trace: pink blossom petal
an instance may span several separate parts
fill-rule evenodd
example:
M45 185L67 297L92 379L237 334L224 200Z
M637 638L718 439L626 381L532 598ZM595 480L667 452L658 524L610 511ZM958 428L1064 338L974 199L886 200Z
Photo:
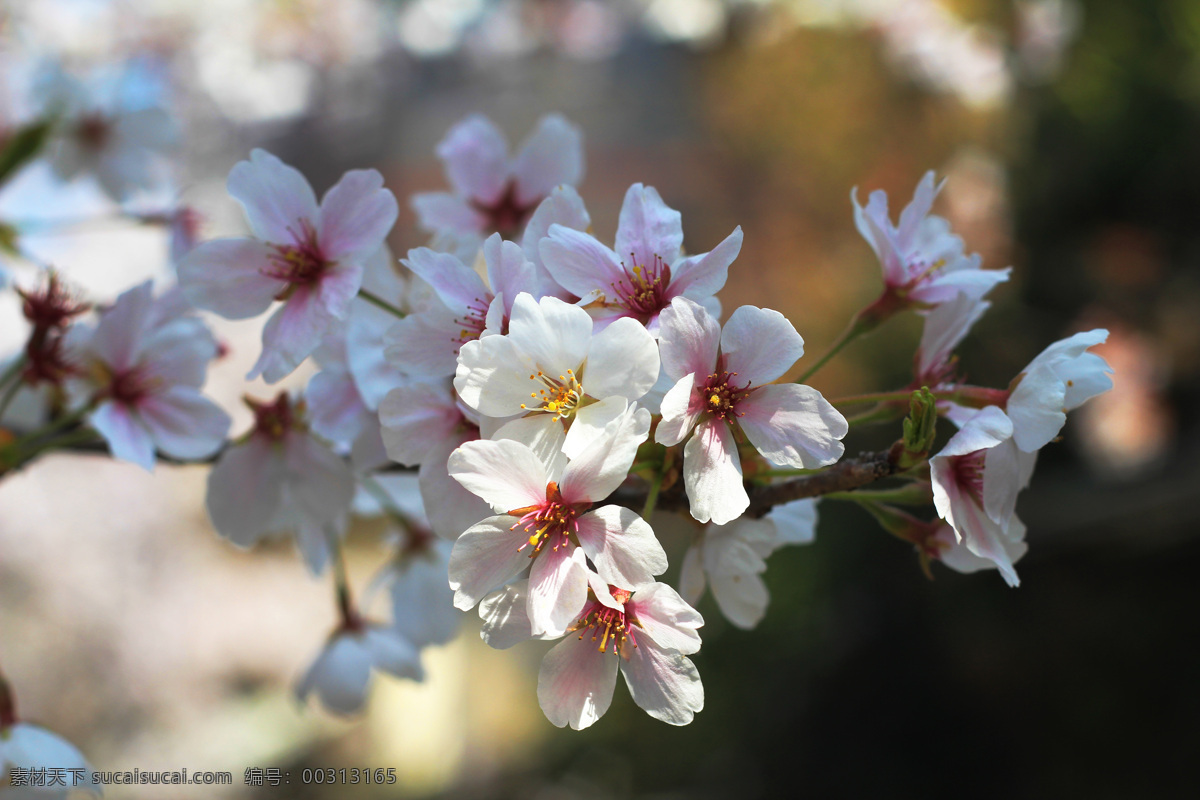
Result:
M541 239L538 248L543 265L557 283L579 297L586 297L596 290L612 296L614 285L626 280L626 274L616 253L587 233L557 224L550 224L547 238Z
M641 397L656 383L660 371L659 348L654 339L636 319L622 317L592 337L587 356L587 368L582 377L587 395L597 398L620 396L633 401Z
M755 388L779 379L803 354L803 340L789 320L777 311L750 306L743 306L734 311L721 332L721 351L724 357L722 368L737 375L736 384L744 385L748 382Z
M479 433L463 430L448 440L435 446L428 454L419 471L419 488L431 527L436 534L447 539L454 540L465 530L493 513L488 504L465 488L450 476L447 469L447 462L451 453L464 442L475 440Z
M620 213L614 250L619 258L630 271L636 266L652 266L658 257L670 266L679 260L683 237L680 213L665 204L656 189L638 184L633 185L627 190Z
M380 403L379 416L383 431L383 439L389 457L402 464L415 465L422 463L437 444L450 438L463 421L447 382L437 383L412 383L393 388Z
M479 612L482 622L480 637L490 646L497 649L507 649L516 644L535 638L547 637L534 637L527 611L528 581L522 580L508 584L482 600L479 606Z
M701 643L697 629L704 624L702 616L693 608L669 585L662 583L655 583L636 592L626 607L636 616L644 633L664 649L676 651L686 655L699 651Z
M565 633L568 626L579 618L587 599L588 578L583 551L567 540L550 542L534 560L530 571L528 587L528 614L534 636L558 636Z
M723 615L735 626L744 630L753 630L764 617L770 599L768 590L760 575L752 573L731 575L713 575L711 581L712 594Z
M540 369L553 376L565 375L568 369L577 372L587 357L592 338L593 322L585 310L554 297L546 297L536 300L528 293L521 293L514 299L508 337L519 350L527 355Z
M664 396L660 406L662 417L656 429L656 442L670 447L680 443L692 430L700 416L700 406L693 403L695 374L686 374Z
M393 194L383 187L383 177L377 170L349 170L324 196L321 203L318 241L324 255L331 260L352 259L361 261L374 253L382 246L398 215L398 204Z
M331 711L342 714L351 714L360 709L364 702L369 681L371 664L368 653L358 635L350 632L343 632L336 636L323 648L296 688L297 697L303 701L314 690L325 707Z
M672 278L669 289L670 296L685 296L699 302L713 295L725 286L727 280L729 267L739 254L743 239L742 228L739 226L710 252L685 258L672 267Z
M227 319L244 319L262 313L287 286L285 282L269 277L263 273L271 267L269 246L255 239L243 238L227 238L200 243L186 255L177 267L180 285L189 303L196 307L212 311Z
M579 517L577 535L582 549L594 564L602 579L608 583L628 589L639 589L655 582L653 577L666 571L668 565L666 555L649 524L633 511L625 507L608 505Z
M549 722L560 728L569 725L572 729L579 730L589 727L607 711L611 703L620 659L612 654L598 652L596 645L589 639L571 635L558 644L544 657L538 679L538 700Z
M167 455L186 460L203 459L216 453L224 443L231 421L228 415L194 388L185 386L172 386L164 391L145 398L138 406L138 413L143 424L150 433L158 450Z
M678 653L664 650L645 636L628 660L621 662L621 670L634 701L651 716L672 725L685 725L691 722L695 714L703 709L704 693L699 673L690 659Z
M458 315L465 316L468 308L474 306L487 306L493 295L476 272L450 253L438 253L428 247L411 249L402 263L433 287L444 304Z
M281 504L285 471L280 447L261 436L252 436L246 443L232 446L223 453L208 475L206 507L213 524L219 534L241 547L251 547L265 531Z
M698 541L691 545L685 553L680 573L679 592L684 601L691 605L698 603L706 588L706 578L703 566L703 559L700 545Z
M450 587L455 590L454 606L462 610L470 610L487 594L515 577L529 565L527 553L519 549L526 539L522 533L510 530L517 518L504 515L487 518L463 532L456 541L449 560L448 571Z
M611 494L626 478L640 445L648 436L650 421L649 412L632 405L622 415L607 426L604 433L588 445L565 469L559 483L564 500L569 503L599 501Z
M537 207L526 226L522 236L521 245L527 259L538 267L539 272L544 274L547 281L554 281L548 270L543 265L539 246L543 238L549 237L551 226L558 224L577 231L586 231L592 222L584 204L577 191L570 185L562 185L556 187ZM551 292L542 291L543 295Z
M903 246L913 242L917 234L919 227L931 210L934 199L941 189L945 182L935 185L935 173L931 170L924 174L916 187L912 201L902 210L897 228L897 239Z
M115 370L123 371L135 366L143 347L143 341L149 331L154 302L152 281L146 281L121 294L111 308L102 314L88 342L88 347L108 365Z
M475 113L453 127L439 144L436 151L438 156L444 163L448 179L456 194L488 204L496 201L504 190L509 177L508 146L504 136L492 122L482 115Z
M418 218L419 225L428 232L432 233L445 231L468 236L481 234L487 224L487 218L463 199L452 194L439 192L414 194L411 199L411 205Z
M149 471L153 470L155 462L154 451L154 441L151 433L139 419L135 411L125 404L109 401L103 402L89 417L89 422L106 441L114 458L139 465Z
M695 433L684 447L684 471L685 485L693 517L701 522L711 521L717 524L725 524L739 517L749 505L749 499L743 484L741 465L733 435L724 421L708 418L698 425Z
M804 385L792 384L776 384L759 388L737 404L738 423L756 449L772 463L799 468L810 469L835 463L843 454L845 449L841 439L848 433L848 424L843 416L816 390Z
M669 308L664 309L660 315L660 330L659 334L662 367L666 374L677 380L693 372L701 380L714 371L717 361L717 353L721 336L721 329L715 318L694 301L684 298L675 298Z
M344 459L310 435L297 432L287 436L282 444L291 506L309 520L324 524L332 523L348 511L353 500L355 484L354 477Z
M384 335L384 355L388 364L408 376L423 380L454 376L463 329L454 312L437 302L434 307L396 321Z
M537 126L522 145L513 163L513 173L515 177L518 203L527 206L549 195L555 187L564 184L573 186L579 183L583 176L584 168L582 133L578 127L570 123L560 115L551 114L541 118Z
M543 503L546 498L547 477L543 464L529 447L511 440L479 440L465 443L451 455L448 464L449 473L466 488L486 501L499 513Z
M253 149L248 161L239 162L230 172L227 183L228 193L242 204L252 231L257 238L272 243L290 245L296 242L304 223L315 224L319 214L316 197L309 183L299 171L262 149Z

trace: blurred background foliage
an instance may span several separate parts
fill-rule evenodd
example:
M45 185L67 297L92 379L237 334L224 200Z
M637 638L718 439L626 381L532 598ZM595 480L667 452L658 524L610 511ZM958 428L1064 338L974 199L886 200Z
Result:
M766 575L772 605L757 631L738 631L705 599L704 649L694 658L706 685L706 708L687 729L669 729L637 710L622 688L602 722L579 734L552 729L535 705L539 644L493 654L475 640L477 623L429 663L430 686L379 685L367 720L335 723L286 704L286 690L329 618L304 623L305 646L236 670L195 655L188 640L134 644L82 638L62 647L91 666L49 670L53 680L85 683L60 696L49 685L31 690L37 712L105 767L190 756L204 735L244 743L202 752L287 768L405 764L400 787L236 787L232 796L292 797L607 798L1193 796L1200 737L1200 658L1191 647L1200 563L1200 225L1200 2L1091 0L538 1L215 0L202 10L168 2L55 2L4 6L5 66L35 50L84 63L112 57L144 57L169 79L187 130L185 195L219 227L231 217L221 186L228 167L254 145L269 148L326 188L347 167L378 165L398 197L444 185L432 150L445 129L471 111L487 113L517 140L543 112L560 110L585 130L589 170L581 188L601 239L611 237L624 188L642 180L682 211L689 250L705 251L741 223L747 240L722 296L727 311L747 302L777 308L794 321L815 356L878 290L878 266L853 227L848 192L884 188L898 210L926 168L949 178L938 207L989 267L1015 267L960 355L972 382L1003 386L1047 343L1086 326L1112 330L1102 353L1116 369L1115 390L1072 417L1061 443L1048 448L1018 510L1030 529L1020 589L1009 591L994 574L923 576L909 547L885 536L861 511L825 502L816 544L775 554ZM907 318L855 345L815 382L828 397L905 385L920 324ZM103 650L171 646L202 675L164 690L192 712L174 717L143 703ZM34 684L55 633L37 620L12 564L1 562L5 597L25 611L3 617L5 667L15 683ZM192 478L171 484L191 503L188 519L154 535L203 541L216 570L237 569L230 586L253 582L263 561L292 564L289 551L227 555L203 526ZM391 243L398 253L424 242L406 208ZM852 434L849 451L884 446L898 434L892 428ZM234 630L255 631L254 604L210 611L252 620ZM360 560L377 551L374 530L355 531ZM179 739L175 749L133 746L148 736ZM674 582L682 540L668 536ZM279 612L259 624L295 625Z

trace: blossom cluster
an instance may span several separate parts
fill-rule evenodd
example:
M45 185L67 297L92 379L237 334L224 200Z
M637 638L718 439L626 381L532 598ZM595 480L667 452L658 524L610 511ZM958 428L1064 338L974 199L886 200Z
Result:
M744 233L736 227L706 253L687 252L681 215L650 185L628 187L612 239L597 237L577 186L583 175L582 133L559 115L545 116L514 155L492 122L477 114L456 125L438 146L450 191L418 194L410 202L430 242L397 258L387 246L400 206L376 169L350 170L319 199L303 173L260 148L229 171L227 190L243 209L249 235L187 243L177 251L177 286L159 292L147 281L100 307L76 298L56 273L20 290L31 334L3 377L0 419L16 394L36 396L44 426L2 443L0 470L16 469L46 450L91 444L150 470L158 460L210 463L206 509L217 533L243 549L277 536L291 536L313 574L333 574L339 619L296 690L343 714L362 707L373 670L420 681L422 650L454 636L461 611L478 610L483 641L502 649L530 640L557 641L543 659L536 697L554 725L587 728L610 707L619 670L635 703L658 720L682 726L704 707L704 690L695 662L703 619L695 607L707 589L733 625L753 629L767 612L766 559L781 546L813 542L821 493L856 502L921 555L962 572L994 567L1011 586L1026 545L1015 502L1029 482L1038 450L1059 437L1069 411L1112 386L1107 363L1088 349L1105 341L1104 330L1078 333L1043 350L1004 390L968 385L954 353L1010 270L986 269L932 207L940 187L929 172L894 223L883 191L862 206L852 193L853 220L882 265L883 290L821 359L804 361L805 340L783 313L746 304L725 315L717 297L737 261ZM905 311L925 318L910 387L831 403L806 381L847 343ZM246 399L254 422L231 439L231 417L202 392L208 365L224 351L196 310L235 320L266 315L258 358L246 378L278 384L311 359L317 368L303 391ZM93 111L72 119L54 156L61 176L89 168L115 197L137 182L131 153L166 141L145 132L157 115L126 122ZM384 515L393 529L393 556L373 584L391 598L389 619L379 619L350 591L341 544L353 515ZM872 475L902 484L876 492L840 465L852 422L905 418L903 434ZM675 589L665 577L673 512L686 530ZM915 497L937 511L928 521L896 507ZM958 429L933 452L939 416ZM847 419L845 412L862 403L875 410Z

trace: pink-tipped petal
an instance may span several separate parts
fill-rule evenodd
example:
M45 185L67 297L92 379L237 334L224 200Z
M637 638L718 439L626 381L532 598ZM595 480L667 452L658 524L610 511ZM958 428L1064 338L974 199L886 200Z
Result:
M749 499L743 484L741 465L733 435L724 421L709 418L697 426L695 434L686 444L684 452L684 471L685 485L693 517L701 522L711 521L717 524L725 524L739 517L749 507Z
M542 118L535 129L522 145L513 163L513 173L515 177L518 203L527 206L549 195L554 188L560 185L577 185L582 178L584 169L582 134L578 127L570 123L560 115L550 114Z
M789 320L777 311L750 306L743 306L734 311L721 332L721 351L724 357L723 369L737 374L736 384L743 385L748 382L755 388L779 379L803 354L803 340Z
M595 565L599 574L607 583L629 589L639 589L654 583L654 577L666 571L668 564L666 556L650 525L632 510L621 506L609 505L579 517L577 535L582 549Z
M322 198L318 241L325 256L330 260L351 259L362 260L373 254L382 246L398 215L398 204L393 194L383 187L383 177L377 170L349 170Z
M816 389L800 384L776 384L759 388L737 405L739 424L752 444L772 463L799 468L810 469L835 463L843 455L845 447L840 440L848 433L848 422Z
M607 711L611 703L620 659L611 654L598 652L597 647L589 638L570 635L557 645L544 657L538 679L538 700L549 722L560 728L569 725L572 729L581 730L590 726Z
M249 160L240 162L231 170L227 183L228 193L241 203L255 237L272 243L290 245L298 240L304 223L315 224L319 214L316 197L309 183L299 171L262 149L253 149Z

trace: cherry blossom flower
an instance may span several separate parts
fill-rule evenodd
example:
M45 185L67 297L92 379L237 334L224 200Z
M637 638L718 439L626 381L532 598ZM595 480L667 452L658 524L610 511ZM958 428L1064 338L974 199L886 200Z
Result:
M174 150L178 140L178 126L164 109L130 101L128 93L120 91L119 82L139 79L132 69L117 83L98 74L83 82L57 68L43 77L38 92L50 112L58 116L54 143L49 152L49 162L57 178L67 181L84 174L93 175L105 193L115 200L123 201L139 190L154 188L166 180L164 156Z
M376 411L386 393L404 380L404 374L384 356L387 333L397 321L395 314L371 303L360 294L352 303L345 330L348 368L367 407ZM393 257L388 247L384 246L367 260L362 287L407 315L418 313L437 301L431 288L423 282L412 277Z
M851 194L857 228L875 252L883 268L885 294L879 303L894 311L906 307L927 308L951 301L961 292L974 299L982 298L997 284L1007 280L1011 270L981 270L981 258L977 254L965 255L961 238L952 233L946 219L928 215L941 184L935 187L934 174L931 170L919 182L912 200L901 213L898 225L893 225L889 216L887 194L881 190L872 191L865 209L858 204L856 188Z
M453 606L453 592L447 583L447 569L452 546L450 542L437 538L430 532L414 523L398 536L396 554L372 581L372 590L387 589L392 611L390 627L417 648L447 643L457 633L462 614Z
M954 352L973 326L991 306L990 302L960 292L954 299L937 306L926 315L920 344L914 359L914 385L935 388L953 385L955 362Z
M368 407L349 368L348 346L345 337L339 333L331 335L312 354L322 369L311 377L305 392L311 430L332 444L339 453L349 453L353 465L360 470L371 470L387 464L388 459L381 436L378 415Z
M365 701L372 670L379 670L398 677L421 681L424 676L418 650L399 633L381 625L354 620L333 633L296 687L296 695L302 702L314 691L327 709L338 714L348 715L360 710Z
M960 540L951 526L942 523L932 537L932 547L935 551L936 558L948 567L963 574L969 574L979 571L999 568L999 562L990 558L977 555L970 549L964 540ZM1007 533L999 541L1009 564L1015 564L1024 556L1028 549L1025 539L1026 527L1017 517L1011 519Z
M706 310L687 298L676 298L662 316L661 349L663 370L675 383L662 401L662 419L656 431L656 442L668 446L678 445L694 432L684 449L684 477L692 515L701 522L727 523L737 518L749 506L735 437L742 435L770 462L797 468L813 468L835 463L845 451L841 440L849 430L844 417L813 388L796 384L773 384L803 353L803 340L792 325L778 312L745 305L735 311L723 329Z
M413 196L412 205L422 228L436 235L438 249L472 253L486 236L497 231L509 239L519 234L538 205L560 185L574 186L582 179L584 168L581 132L557 113L543 117L515 157L510 159L506 138L485 116L475 114L455 125L437 147L437 154L444 164L452 192L421 193Z
M815 499L804 499L778 506L761 519L739 519L726 525L708 525L685 554L681 571L680 594L689 604L696 605L708 585L723 615L736 626L747 630L756 627L764 615L769 601L769 593L761 577L766 568L765 559L781 545L793 543L808 543L813 540L817 518Z
M516 243L501 240L500 234L494 234L482 245L490 289L474 270L452 254L436 252L428 248L411 249L403 264L433 287L441 301L420 313L398 321L386 336L387 347L385 355L393 365L406 374L426 379L454 375L461 346L488 333L505 333L517 295L530 292L536 300L546 296L567 296L564 290L539 271Z
M639 323L630 319L618 321L596 334L592 318L580 308L551 296L538 301L524 292L516 297L507 335L485 337L462 346L454 385L464 403L485 416L503 418L521 415L499 429L496 436L521 440L548 457L561 451L571 458L577 455L614 419L625 413L630 403L645 394L658 378L660 363L656 342Z
M389 457L396 462L410 466L419 465L419 488L431 526L439 536L455 539L465 530L491 514L488 504L450 477L447 467L449 455L463 444L480 438L480 430L473 412L457 401L449 380L427 383L409 380L393 389L381 402L379 412L383 439Z
M1079 333L1050 345L1029 363L1016 380L1004 408L1013 422L1013 439L1019 449L1030 454L1046 445L1058 435L1065 423L1067 412L1078 407L1088 400L1112 388L1111 368L1103 358L1086 350L1107 340L1109 331L1102 329Z
M699 673L688 656L698 651L701 643L697 631L704 619L667 584L656 583L631 591L608 586L594 579L587 603L569 630L580 635L569 635L544 657L538 680L538 700L549 721L558 727L568 726L579 731L591 725L607 711L614 693L618 665L634 701L651 716L672 725L687 725L704 706L704 693Z
M325 194L319 207L312 189L300 172L258 148L229 172L228 191L243 206L254 237L218 239L197 245L178 265L179 280L191 304L233 319L252 317L268 309L275 300L283 301L263 329L263 352L247 377L276 382L288 374L315 349L323 338L343 323L363 280L364 262L379 250L398 213L396 201L376 170L351 170Z
M179 459L201 459L213 455L223 444L231 421L227 414L200 393L209 361L217 356L217 344L202 321L190 315L178 292L171 292L155 300L150 281L124 292L93 328L76 325L67 337L72 360L80 365L95 406L88 416L90 424L104 437L114 457L153 469L155 450Z
M330 449L311 436L303 416L304 403L295 403L283 392L271 404L262 404L247 400L255 414L255 424L250 433L223 453L209 474L206 506L217 533L243 548L251 547L266 535L292 531L309 568L319 574L329 558L328 536L343 525L354 495L354 479L348 465Z
M657 337L660 313L677 297L687 297L719 313L719 305L713 296L726 282L729 267L740 251L743 236L740 226L708 253L684 257L682 248L683 236L680 213L668 207L654 188L635 183L626 193L620 214L614 249L610 249L588 234L553 224L539 246L544 264L556 281L572 293L588 301L587 307L602 326L622 317L634 318Z
M39 726L27 723L5 721L0 726L0 780L5 787L2 795L7 798L29 797L44 800L65 800L72 791L85 791L101 795L100 785L91 783L91 769L84 757L76 747L61 737ZM65 771L65 786L36 785L29 781L23 789L10 772L15 769L28 770L56 769Z
M1023 536L1024 528L1016 521L1015 509L1017 494L1028 485L1037 455L1019 451L1013 439L1014 424L997 406L988 406L973 416L930 461L934 503L940 517L953 527L957 540L963 544L971 554L994 563L1009 586L1020 585L1011 558L1017 551L1018 533Z
M456 541L449 563L450 586L455 589L455 606L467 611L486 595L530 566L528 612L534 634L561 634L583 606L587 589L586 553L604 578L635 588L647 585L667 568L667 558L648 523L628 508L610 505L592 511L592 506L612 493L626 477L639 445L648 435L649 413L631 407L562 470L552 470L526 445L510 440L481 440L464 444L450 456L449 473L467 488L487 501L497 513L466 530Z

